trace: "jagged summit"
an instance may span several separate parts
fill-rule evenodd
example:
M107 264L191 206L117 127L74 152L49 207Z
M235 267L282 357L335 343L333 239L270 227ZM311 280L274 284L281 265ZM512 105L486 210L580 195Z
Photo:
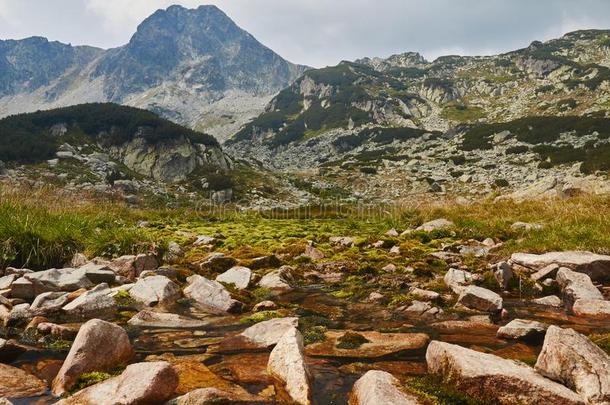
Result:
M86 47L74 47L40 38L32 38L20 41L0 42L0 116L87 102L114 102L149 109L182 124L205 130L222 138L236 131L242 123L261 112L270 98L300 75L306 68L288 62L236 25L225 13L215 6L201 6L193 10L180 6L171 6L166 9L158 10L140 24L128 44L107 51Z

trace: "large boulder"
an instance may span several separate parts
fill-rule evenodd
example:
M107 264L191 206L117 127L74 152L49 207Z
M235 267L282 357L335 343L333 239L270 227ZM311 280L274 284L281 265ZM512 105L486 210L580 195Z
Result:
M604 300L603 296L599 290L595 286L588 275L572 271L567 268L560 268L557 273L556 280L562 289L564 305L570 310L575 302L582 299L593 300Z
M67 318L75 320L80 319L88 319L93 317L105 319L110 319L116 314L117 306L115 299L111 296L112 291L107 284L103 283L90 290L83 293L62 308L63 313Z
M540 375L533 369L521 363L501 358L494 355L477 352L460 346L438 341L432 341L428 347L426 354L426 360L429 372L443 376L446 381L453 384L460 390L470 395L495 401L500 404L529 404L534 405L547 403L561 405L585 405L580 396L566 387Z
M255 401L252 397L233 392L226 391L221 389L209 387L210 388L200 388L187 393L166 403L165 405L211 405L232 404L263 403L268 402L259 397L260 401Z
M11 398L24 398L42 395L46 392L47 388L46 384L36 377L18 368L0 363L0 397Z
M54 269L26 274L24 276L27 280L31 281L34 287L34 291L36 295L50 291L65 291L69 292L84 288L88 289L94 286L94 284L87 276L84 270L69 268L65 268L63 269Z
M511 256L512 262L521 266L537 270L541 269L552 264L556 264L562 267L566 267L576 272L587 274L593 281L610 281L610 256L606 255L601 255L590 252L582 251L566 251L564 252L551 252L538 255L539 254L516 253Z
M129 291L130 296L136 301L146 306L154 306L158 305L163 306L168 306L175 303L181 296L181 291L179 286L168 278L164 276L159 275L139 279Z
M577 391L589 404L610 404L610 356L584 336L571 329L563 329L552 325L547 331L542 350L534 367L545 376L560 382Z
M78 392L74 395L58 402L57 405L81 405L85 404L108 405L146 405L163 404L173 396L178 384L178 374L168 362L147 362L128 365L120 376L115 377L89 387Z
M127 334L120 326L98 319L94 319L85 323L80 329L67 357L53 382L52 390L55 395L62 395L71 389L79 376L85 373L96 371L108 371L120 364L126 364L133 358L134 352Z
M198 275L195 275L188 278L189 285L184 290L184 295L192 300L195 307L213 314L238 313L242 311L244 304L232 298L230 294L223 285L216 281L210 280Z
M216 281L221 282L225 284L231 284L235 286L235 288L242 290L247 289L250 284L252 276L252 272L249 268L241 266L236 266L231 268L225 272L221 274L216 277Z
M478 286L469 286L463 289L458 299L458 304L462 305L468 308L486 312L498 312L502 309L503 301L500 295L494 292Z
M400 382L393 376L387 372L375 370L370 370L357 380L352 389L349 401L350 405L378 405L382 404L403 405L417 405L422 403L417 397L404 391L401 387Z
M267 370L271 375L282 383L286 391L295 403L302 405L307 405L311 404L311 389L310 385L311 379L304 357L303 337L296 328L291 328L284 334L270 354Z

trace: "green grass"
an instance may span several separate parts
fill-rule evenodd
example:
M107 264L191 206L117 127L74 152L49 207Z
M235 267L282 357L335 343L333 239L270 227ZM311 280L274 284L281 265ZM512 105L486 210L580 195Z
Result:
M0 203L0 267L10 266L25 267L37 270L53 267L60 267L69 262L75 253L84 252L90 256L113 256L147 251L153 247L153 241L141 230L135 228L135 221L129 220L127 212L120 214L115 207L108 205L94 205L78 206L78 202L66 200L62 207L50 207L62 202L49 200L60 196L49 196L42 193L37 196L11 195L4 195Z
M485 112L482 108L478 107L467 106L462 104L448 104L443 110L441 116L446 119L453 121L462 123L473 122L485 117L486 116Z

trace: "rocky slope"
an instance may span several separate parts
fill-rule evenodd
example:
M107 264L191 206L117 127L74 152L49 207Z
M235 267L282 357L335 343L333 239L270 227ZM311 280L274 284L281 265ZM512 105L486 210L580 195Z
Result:
M176 183L186 184L204 194L210 194L217 199L224 200L231 197L231 184L228 174L232 167L232 162L224 153L218 142L212 136L197 132L163 119L148 111L111 104L86 104L71 107L13 116L0 120L0 160L2 164L0 176L12 184L33 181L56 184L69 189L89 189L102 192L117 188L128 192L143 191L159 194L164 188Z
M245 126L226 145L234 156L249 157L267 167L298 175L299 181L327 188L342 188L353 195L394 198L430 191L458 191L468 193L521 190L535 182L540 193L563 194L572 192L574 183L580 183L578 190L608 190L607 175L610 165L610 118L610 31L576 31L546 43L534 42L527 48L498 56L480 57L446 56L429 63L415 52L392 56L388 59L368 58L307 72L272 100L264 113Z
M31 38L19 41L0 41L0 116L90 102L114 102L149 109L182 124L208 132L222 139L237 130L242 124L260 113L273 95L289 84L304 71L304 67L291 64L263 45L237 25L216 6L202 6L194 10L173 5L165 10L159 10L142 23L127 45L107 51L88 47L74 47L40 38Z

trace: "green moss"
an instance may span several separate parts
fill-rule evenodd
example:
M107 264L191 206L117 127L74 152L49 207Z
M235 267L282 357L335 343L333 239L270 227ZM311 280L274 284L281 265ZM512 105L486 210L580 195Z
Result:
M332 291L331 295L337 298L342 299L346 299L352 297L354 294L354 292L346 290L341 290L333 292Z
M74 386L71 390L71 393L75 393L83 389L101 382L113 377L113 375L108 373L102 372L89 372L91 373L86 373L78 377L75 382Z
M242 317L239 322L243 324L254 324L276 318L281 318L285 316L283 312L275 310L269 311L261 311L245 317Z
M132 298L128 291L122 290L121 289L114 297L116 303L119 308L127 308L132 307L136 305L136 301Z
M589 336L589 337L593 343L594 343L607 353L609 356L610 354L610 333L607 333L603 334L596 334Z
M344 335L337 339L336 347L340 349L357 349L366 343L370 343L370 341L360 334L352 332L346 332Z
M424 376L411 379L406 384L407 388L412 392L425 399L430 403L437 405L491 405L497 403L494 401L474 398L458 391L452 386L446 383L440 378L436 376Z
M301 330L303 337L305 345L309 345L315 343L322 342L326 340L326 335L327 327L319 325L317 326L312 326L305 328Z

